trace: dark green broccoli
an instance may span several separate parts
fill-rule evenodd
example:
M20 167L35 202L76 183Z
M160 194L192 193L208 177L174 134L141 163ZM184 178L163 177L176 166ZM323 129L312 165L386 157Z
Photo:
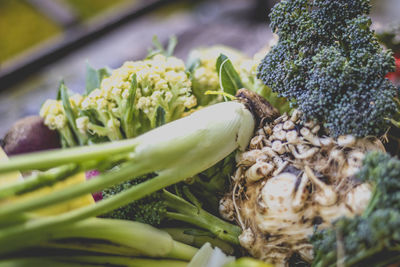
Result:
M110 218L130 220L142 222L155 226L165 226L170 221L178 221L186 223L208 230L214 236L235 245L239 244L238 237L241 232L240 227L231 224L213 215L201 208L200 204L186 185L178 185L174 188L178 194L174 194L164 189L151 194L140 200L133 202L126 206L117 209L107 214L102 217ZM148 176L147 177L136 179L114 186L103 191L103 198L108 198L128 188L153 177ZM191 201L184 200L183 195Z
M363 162L363 166L357 174L357 178L364 182L369 182L374 184L374 188L372 197L368 206L364 213L364 217L368 217L373 212L380 209L391 208L400 211L400 160L389 155L376 151L368 153Z
M334 222L332 227L328 229L316 231L311 239L314 249L315 256L313 266L319 267L326 266L336 266L337 263L341 262L343 266L384 266L391 263L400 261L400 160L391 157L387 154L380 152L370 152L364 160L363 166L356 177L362 181L371 183L373 187L373 194L368 206L362 216L357 216L353 218L341 218Z
M395 86L384 76L389 72L394 71L395 64L391 51L383 51L370 28L371 21L368 16L370 9L369 0L343 0L339 1L323 0L283 0L275 6L270 15L272 30L279 35L279 41L266 56L258 67L258 77L280 95L289 99L303 112L305 119L311 119L323 122L333 136L352 134L359 137L383 134L389 126L389 119L393 117L397 110L394 98L398 95Z
M186 181L189 184L190 190L203 205L206 209L214 214L218 214L219 205L219 201L229 188L229 184L230 178L233 174L235 169L235 153L233 153L227 157L223 160L219 162L215 165L191 178Z

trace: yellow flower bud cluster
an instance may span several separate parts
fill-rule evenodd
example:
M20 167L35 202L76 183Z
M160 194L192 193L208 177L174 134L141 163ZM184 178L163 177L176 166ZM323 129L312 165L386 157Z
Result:
M123 66L113 71L111 76L102 80L101 87L108 101L113 102L116 106L120 106L123 99L127 99L129 95L129 90L131 86L133 74L136 74L137 85L136 96L136 108L151 118L159 105L167 111L174 105L182 105L186 108L191 108L197 105L196 99L191 92L191 83L185 71L185 66L183 61L175 57L168 57L161 55L155 55L154 57L141 61L133 61L125 62ZM117 109L114 114L118 114Z
M89 140L92 135L113 140L136 136L156 126L156 112L160 106L164 111L162 122L168 122L182 117L184 112L196 106L197 102L191 90L191 82L186 72L185 65L183 61L175 57L167 57L163 55L156 55L151 58L139 61L127 61L120 68L113 70L109 77L103 78L99 87L91 91L88 95L84 96L77 94L70 96L70 103L72 111L75 116L75 122L70 125L70 131L75 133L69 136L79 136ZM40 113L48 127L59 131L68 126L68 121L61 101L47 100ZM127 121L126 113L132 113L135 121ZM136 77L136 90L133 89L133 77ZM133 103L129 94L134 94Z
M44 124L50 128L50 129L55 130L64 128L66 125L67 121L63 107L63 106L61 102L62 101L49 99L45 101L45 102L42 106L39 114L44 120Z

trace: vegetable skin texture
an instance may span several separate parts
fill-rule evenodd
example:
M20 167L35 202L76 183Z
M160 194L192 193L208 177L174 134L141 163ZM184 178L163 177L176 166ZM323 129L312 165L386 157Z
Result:
M326 0L286 0L279 3L274 7L270 15L271 27L279 36L278 44L268 53L259 67L258 77L275 92L281 96L293 101L304 114L305 120L317 120L330 130L330 134L335 137L342 135L349 134L359 137L364 137L370 135L377 136L383 134L390 126L390 119L394 116L397 110L394 98L397 97L397 88L384 76L388 73L394 71L394 59L390 50L384 51L370 29L371 21L368 16L370 9L369 0L330 1Z
M373 187L373 194L368 206L362 215L351 218L341 218L334 222L331 228L316 231L311 239L315 252L315 260L312 266L336 266L337 262L341 262L346 266L383 266L400 261L400 168L400 160L387 154L378 152L370 152L363 161L363 166L356 177L362 181L370 183Z
M286 266L293 255L298 254L304 261L311 262L313 258L312 247L308 238L313 232L316 226L323 228L330 227L331 221L343 216L351 217L363 213L372 194L370 186L354 179L355 173L360 169L365 153L370 150L384 150L383 146L377 138L363 138L357 139L353 136L342 136L336 139L327 135L324 128L313 122L305 122L301 120L301 115L297 110L290 116L285 114L271 122L265 119L250 142L248 150L237 154L237 169L232 178L232 189L221 201L222 217L235 219L242 228L243 232L239 237L240 243L252 256L279 266Z
M119 167L103 173L97 178L59 192L15 204L11 204L0 210L0 222L9 216L16 216L32 210L49 206L91 192L98 191L115 184L149 173L157 172L157 177L144 182L112 197L98 202L94 205L67 212L55 217L40 218L25 225L16 225L0 231L0 254L13 251L24 246L23 242L19 242L26 234L35 235L46 229L55 228L90 217L101 215L194 175L210 167L237 149L242 150L246 148L254 130L255 121L253 116L244 104L236 102L224 102L200 110L186 117L155 129L134 139L118 141L112 143L66 149L57 151L37 153L13 158L8 162L0 164L0 173L16 170L45 169L68 163L76 163L84 170L103 167L105 163L113 163Z

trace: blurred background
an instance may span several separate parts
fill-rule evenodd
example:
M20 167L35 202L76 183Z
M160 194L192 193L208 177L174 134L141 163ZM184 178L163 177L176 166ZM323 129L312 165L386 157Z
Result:
M251 56L268 43L272 36L268 23L267 13L276 1L272 0L119 0L0 0L0 137L2 137L14 122L21 117L38 114L41 104L48 98L55 98L59 81L63 78L69 88L76 92L84 92L86 61L95 68L108 67L117 69L124 61L141 59L145 57L155 34L162 43L166 44L170 36L175 35L178 39L175 55L185 60L189 50L197 47L218 44L222 44L234 47ZM373 5L373 27L382 34L400 25L400 0L374 0ZM384 38L400 43L399 35L388 35Z

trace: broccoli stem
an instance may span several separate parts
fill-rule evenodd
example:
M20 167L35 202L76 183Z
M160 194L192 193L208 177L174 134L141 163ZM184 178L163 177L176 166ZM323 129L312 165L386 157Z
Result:
M171 235L174 240L190 245L194 246L199 248L208 242L213 246L219 248L227 254L231 255L234 253L234 249L232 245L213 236L207 231L198 229L190 228L162 228L162 230L167 232Z
M166 217L172 219L181 221L189 223L204 229L206 229L222 240L226 241L233 244L239 245L238 237L241 232L241 228L235 225L233 225L214 216L207 212L202 209L195 206L181 198L165 190L164 189L162 197L165 201L164 203L170 208L178 212L166 212Z
M368 218L370 214L374 211L376 204L379 202L382 195L383 194L379 191L375 185L372 193L372 197L371 197L369 202L368 205L364 211L362 215L363 218Z
M24 183L19 182L4 186L0 188L0 199L32 191L40 187L45 186L53 185L53 184L70 176L75 173L76 173L77 169L77 165L72 163L73 164L68 164L57 167L49 170L45 172L35 173L30 176L26 178Z

